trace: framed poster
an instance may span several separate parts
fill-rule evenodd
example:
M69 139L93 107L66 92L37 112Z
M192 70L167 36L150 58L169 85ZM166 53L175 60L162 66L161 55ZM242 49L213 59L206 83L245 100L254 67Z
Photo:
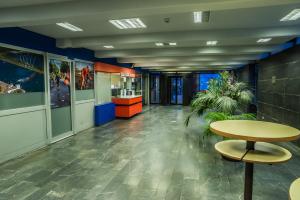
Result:
M75 84L76 90L85 90L94 89L94 67L92 63L88 63L79 61L76 61L75 64Z
M57 108L62 107L69 106L71 105L70 86L70 64L69 62L56 59L49 59L50 84L51 105L51 108Z
M27 50L23 50L15 49L4 47L0 47L0 95L15 94L20 93L43 92L45 91L44 84L44 56L41 54L31 52Z

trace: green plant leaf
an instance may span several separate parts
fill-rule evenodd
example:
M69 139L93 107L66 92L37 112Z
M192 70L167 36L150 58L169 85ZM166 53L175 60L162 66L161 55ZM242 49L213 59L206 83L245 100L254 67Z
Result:
M238 102L235 100L227 96L223 96L219 97L216 101L216 106L218 111L226 113L230 113L230 114L234 113L238 106Z

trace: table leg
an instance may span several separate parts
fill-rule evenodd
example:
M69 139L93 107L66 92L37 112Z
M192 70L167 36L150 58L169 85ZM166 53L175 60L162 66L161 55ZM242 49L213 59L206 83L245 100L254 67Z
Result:
M252 200L253 182L253 178L254 164L252 163L246 163L245 166L245 177L244 194L244 200ZM254 150L255 142L253 142L247 141L247 144L246 149L249 150Z
M253 181L253 171L254 167L253 163L246 163L245 170L245 177L244 194L244 200L252 200Z

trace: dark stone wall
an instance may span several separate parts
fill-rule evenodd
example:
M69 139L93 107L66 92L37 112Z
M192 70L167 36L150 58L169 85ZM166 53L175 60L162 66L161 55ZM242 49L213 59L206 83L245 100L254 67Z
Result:
M258 119L286 124L300 129L300 47L299 45L263 60L258 62L258 71L257 94L258 115ZM300 145L300 141L296 142Z
M254 96L254 98L251 104L243 107L243 111L248 113L252 113L256 114L257 112L257 105L256 96L257 90L256 92L257 84L257 64L250 64L246 66L235 70L234 71L235 76L237 79L237 81L244 82L248 85L249 89L253 92Z

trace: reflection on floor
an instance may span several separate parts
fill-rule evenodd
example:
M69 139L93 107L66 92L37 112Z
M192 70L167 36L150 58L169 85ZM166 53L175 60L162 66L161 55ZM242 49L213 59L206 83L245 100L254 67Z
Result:
M243 185L243 164L223 161L213 148L213 142L208 140L202 141L198 140L201 129L198 124L185 129L183 122L189 108L177 106L165 107L158 106L152 108L148 111L129 120L118 120L99 128L91 129L85 132L23 157L0 165L0 200L30 199L35 200L58 199L83 200L87 199L120 200L158 200L162 199L171 200L235 200L242 199ZM259 165L255 168L254 195L254 200L282 200L288 198L288 187L293 180L300 176L300 156L294 153L294 158L287 163L272 166L266 165ZM197 124L196 118L192 123Z

